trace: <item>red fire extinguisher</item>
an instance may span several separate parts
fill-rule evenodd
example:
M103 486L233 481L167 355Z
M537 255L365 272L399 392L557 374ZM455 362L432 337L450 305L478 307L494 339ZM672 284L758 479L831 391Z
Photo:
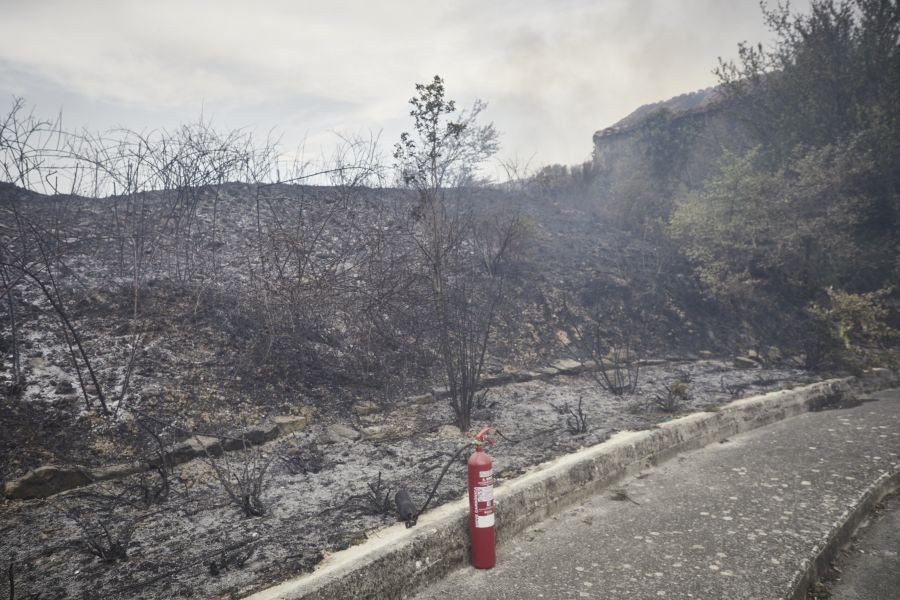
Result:
M488 569L496 565L493 493L493 474L491 457L483 450L484 442L493 445L493 440L485 436L492 428L486 427L475 436L475 450L468 460L468 489L470 505L469 526L471 545L471 563L474 568Z

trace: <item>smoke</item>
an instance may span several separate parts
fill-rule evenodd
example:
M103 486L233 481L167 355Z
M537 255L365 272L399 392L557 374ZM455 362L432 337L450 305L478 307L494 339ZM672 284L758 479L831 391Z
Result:
M641 105L714 84L713 70L717 56L734 56L737 42L767 40L757 0L655 0L553 1L525 0L370 3L349 1L303 2L276 1L253 3L231 0L214 3L119 1L72 2L47 0L27 3L2 1L4 17L0 23L0 92L21 95L45 114L63 108L69 123L99 129L119 124L136 129L164 126L195 117L201 109L223 127L282 128L287 146L305 139L327 144L328 131L384 130L383 139L391 143L408 124L406 100L413 94L413 84L441 73L451 95L464 105L479 97L490 103L486 115L502 131L505 156L535 157L538 163L575 163L589 156L592 132L616 121Z

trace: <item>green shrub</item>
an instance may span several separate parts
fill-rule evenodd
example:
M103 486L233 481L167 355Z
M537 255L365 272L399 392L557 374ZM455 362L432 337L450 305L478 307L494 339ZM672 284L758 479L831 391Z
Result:
M827 302L811 304L808 311L818 323L819 342L823 347L822 357L836 366L847 368L856 374L869 367L900 368L900 333L886 322L889 312L885 302L890 290L884 289L877 292L861 294L827 288Z

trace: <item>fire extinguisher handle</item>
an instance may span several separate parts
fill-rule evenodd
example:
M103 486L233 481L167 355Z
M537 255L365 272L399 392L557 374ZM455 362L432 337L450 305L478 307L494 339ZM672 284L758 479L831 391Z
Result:
M477 442L485 442L490 445L494 445L494 441L485 435L493 428L490 426L485 427L474 436Z

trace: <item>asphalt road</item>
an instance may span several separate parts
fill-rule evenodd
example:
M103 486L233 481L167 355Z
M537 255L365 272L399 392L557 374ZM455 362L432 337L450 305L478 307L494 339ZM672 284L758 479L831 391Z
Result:
M801 566L859 496L882 474L900 471L900 390L876 393L877 400L853 408L803 414L682 455L623 482L618 489L602 493L527 530L498 550L498 565L490 571L462 568L413 597L417 600L471 598L504 600L592 598L615 599L783 599ZM884 543L895 551L900 547L900 522L895 511L886 523ZM843 597L876 600L867 587ZM873 563L867 566L882 574L886 568ZM860 571L859 581L873 578L869 572ZM883 597L900 599L900 593Z
M850 546L838 564L840 571L838 580L828 585L832 600L895 600L900 597L900 496L895 495L886 500L884 511L873 516L869 523L860 529L856 540Z

